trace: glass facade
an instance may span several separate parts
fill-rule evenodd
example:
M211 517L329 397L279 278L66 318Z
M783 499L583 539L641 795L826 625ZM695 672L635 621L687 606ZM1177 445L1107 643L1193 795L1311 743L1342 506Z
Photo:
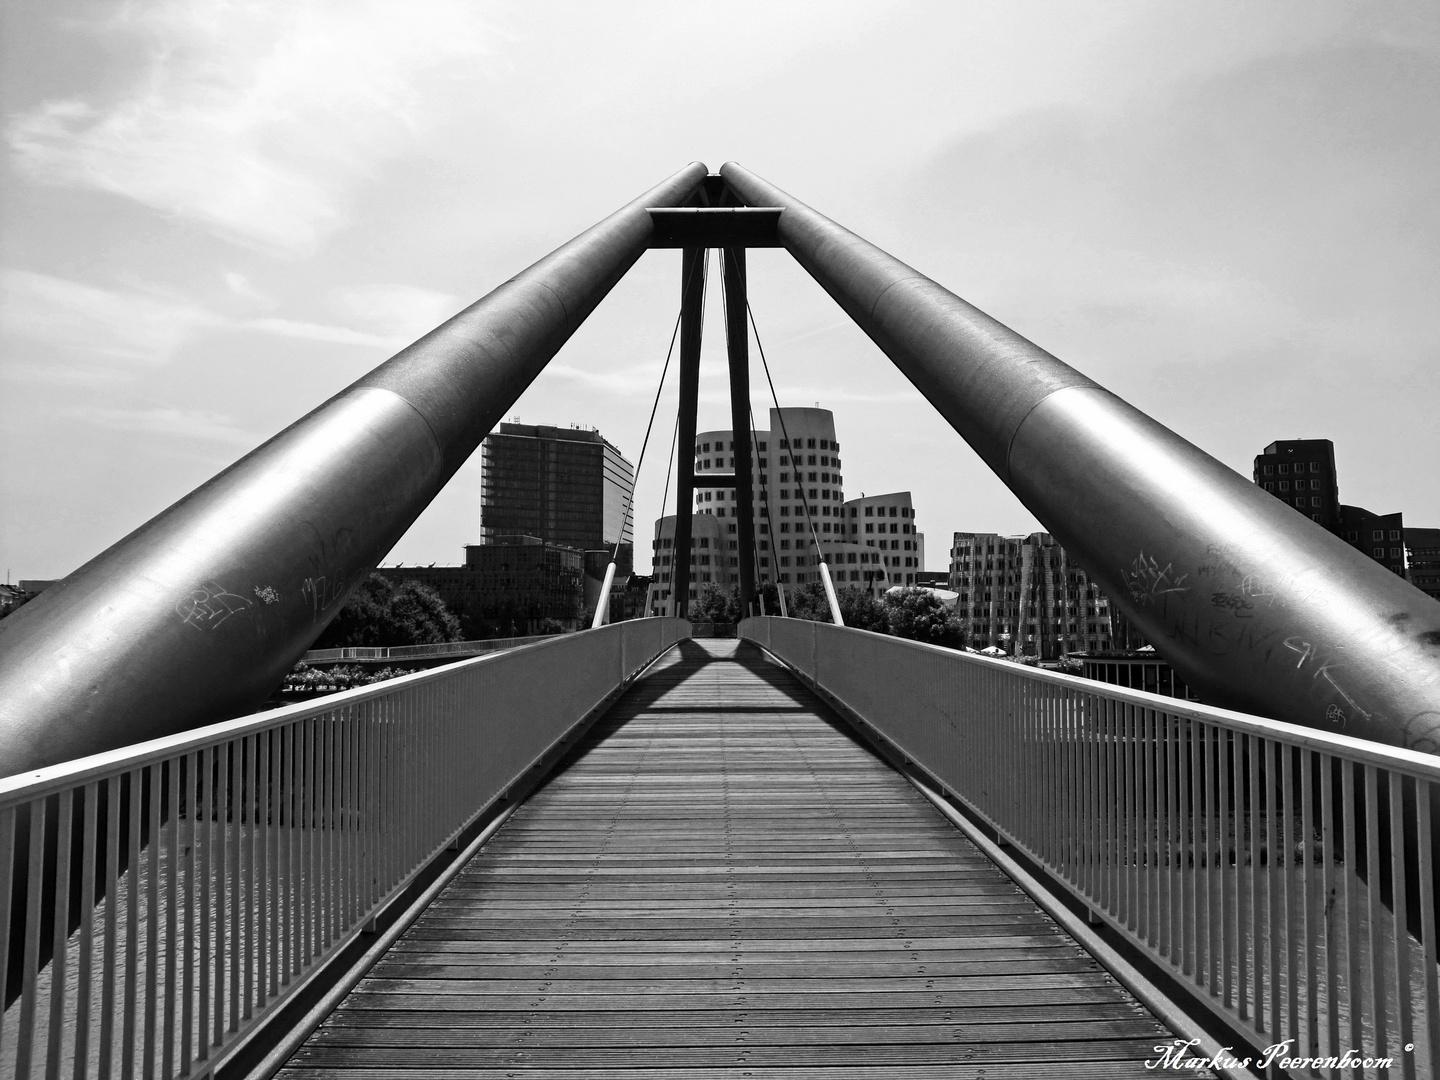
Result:
M631 528L620 535L622 520L634 480L633 468L618 450L594 431L503 423L482 442L481 544L493 543L499 536L528 535L582 550L598 549L631 537Z

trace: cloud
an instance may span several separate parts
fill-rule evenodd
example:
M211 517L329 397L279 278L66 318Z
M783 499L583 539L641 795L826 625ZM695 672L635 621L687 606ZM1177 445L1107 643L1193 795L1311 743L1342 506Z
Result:
M238 427L230 417L209 411L158 407L113 407L87 406L65 409L65 415L89 424L112 429L202 440L249 448L263 441L262 437Z
M237 329L248 330L279 336L340 344L379 348L392 348L404 343L395 338L367 333L345 327L294 320L268 317L243 321L233 324Z
M211 312L181 299L154 295L136 290L109 290L58 277L13 269L0 270L0 330L24 339L41 342L64 351L129 362L162 363L197 332L218 325L221 320Z
M406 344L419 338L457 313L464 303L451 294L403 284L390 283L352 287L332 290L329 297L331 309L348 323L363 326L385 340Z
M306 255L345 221L350 195L382 160L395 154L426 127L433 104L452 95L428 93L437 78L474 72L474 60L487 52L491 34L464 0L431 0L403 5L377 0L311 0L303 5L277 0L162 0L158 3L126 4L90 28L112 41L133 41L145 59L127 96L102 104L77 98L48 101L13 120L6 134L18 169L36 181L112 192L205 227L229 239L277 254Z
M170 361L180 348L205 334L245 332L395 352L424 331L413 332L417 324L429 330L430 311L450 309L454 300L441 294L394 285L377 286L380 295L409 295L412 302L408 315L382 309L364 321L381 331L273 316L235 318L159 291L138 287L110 289L34 272L0 269L0 333L47 347L49 364L12 362L6 365L11 375L30 381L70 383L80 374L108 369L113 379L117 369L136 364L160 365Z

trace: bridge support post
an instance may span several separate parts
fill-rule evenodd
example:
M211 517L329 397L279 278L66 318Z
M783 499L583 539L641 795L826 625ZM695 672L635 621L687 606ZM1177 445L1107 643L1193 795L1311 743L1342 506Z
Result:
M735 436L735 489L738 524L739 601L742 618L753 614L756 580L752 450L754 433L750 418L746 273L745 248L728 247L723 250L723 273L725 300L725 321L729 367L732 426Z
M692 515L694 511L695 457L698 399L698 379L702 333L705 280L706 249L699 247L685 247L682 256L682 279L679 390L677 449L676 517L672 561L672 613L679 618L687 618L691 568Z

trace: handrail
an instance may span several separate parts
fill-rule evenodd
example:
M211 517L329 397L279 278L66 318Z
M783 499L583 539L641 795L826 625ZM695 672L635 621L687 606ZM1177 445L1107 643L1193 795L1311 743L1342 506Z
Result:
M1432 1076L1440 1060L1434 809L1440 808L1440 757L859 630L772 616L742 621L739 635L766 649L933 776L948 792L1192 993L1194 999L1260 1048L1290 1042L1271 1064L1304 1074L1296 1059L1323 1059L1309 1068L1326 1075L1359 1075L1351 1057L1393 1057L1395 1076Z
M0 1020L0 1074L170 1077L214 1070L235 1054L255 1030L355 938L488 808L689 629L682 619L653 618L628 621L426 671L0 780L0 989L9 1006Z

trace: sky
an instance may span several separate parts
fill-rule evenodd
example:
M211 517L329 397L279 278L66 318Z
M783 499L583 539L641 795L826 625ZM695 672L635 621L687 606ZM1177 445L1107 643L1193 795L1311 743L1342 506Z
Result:
M1332 438L1343 501L1440 528L1440 6L1430 4L905 2L868 3L484 2L477 0L6 0L0 17L0 559L10 580L64 576L431 328L692 160L740 163L974 303L1248 477L1253 457L1274 439ZM911 489L931 569L943 569L953 531L1029 532L1039 524L862 333L782 250L750 253L751 302L781 403L834 410L849 496ZM648 252L510 410L521 422L595 427L636 462L679 304L679 252ZM384 561L452 565L479 536L480 455L474 455ZM661 502L676 404L672 369L636 487L637 568ZM730 426L718 289L712 292L702 364L700 430ZM770 393L754 363L753 408L764 416Z

